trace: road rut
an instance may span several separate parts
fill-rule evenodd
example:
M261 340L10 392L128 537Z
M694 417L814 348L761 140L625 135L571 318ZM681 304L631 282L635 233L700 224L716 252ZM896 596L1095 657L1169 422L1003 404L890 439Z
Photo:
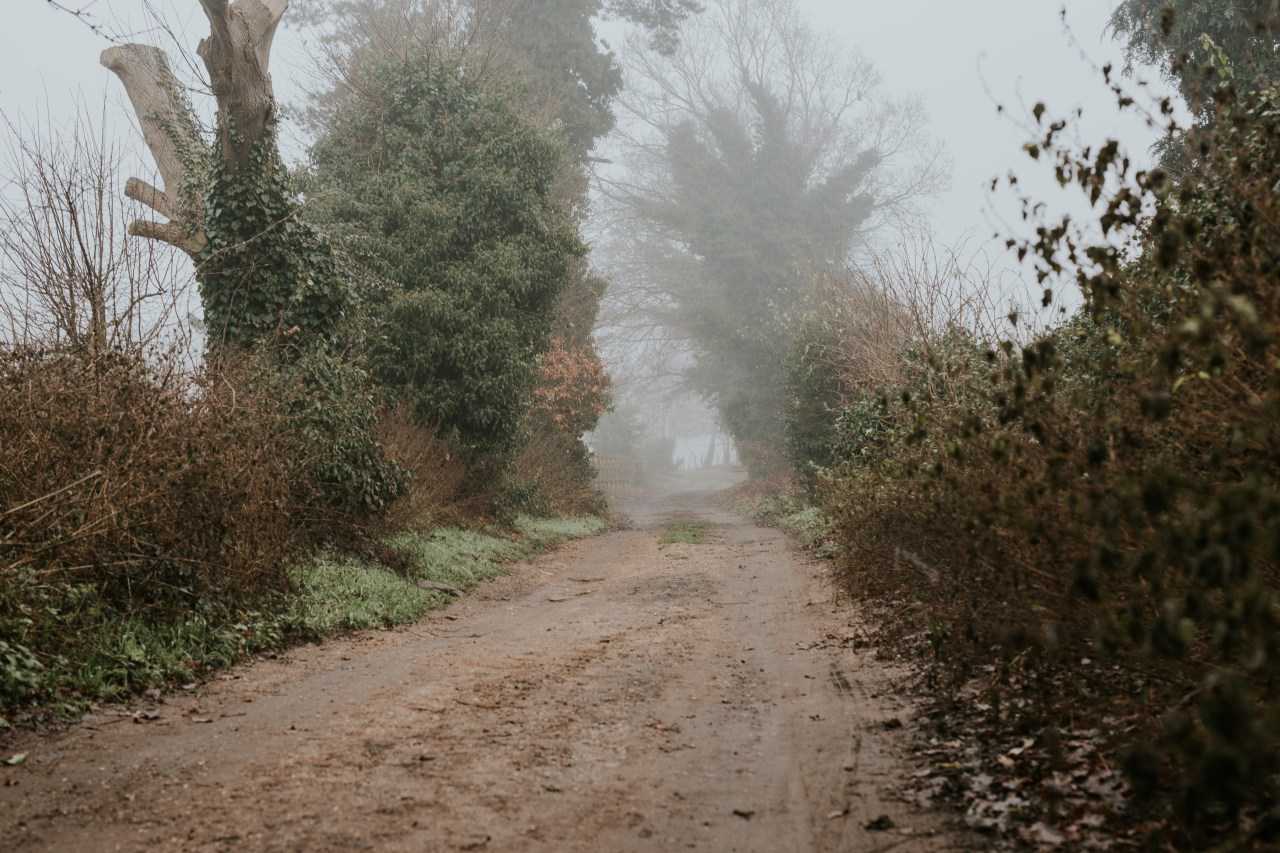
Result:
M403 631L362 635L256 662L156 706L158 717L146 723L103 712L59 735L26 736L27 765L5 771L0 789L0 837L20 850L387 851L913 851L949 848L933 817L912 811L887 793L909 771L893 730L911 711L891 688L904 675L861 650L860 629L848 604L835 602L822 566L799 556L780 534L712 509L688 496L645 518L643 527L579 542L525 564L455 606ZM699 517L711 525L704 545L659 544L665 521ZM884 815L894 825L886 831L866 828Z

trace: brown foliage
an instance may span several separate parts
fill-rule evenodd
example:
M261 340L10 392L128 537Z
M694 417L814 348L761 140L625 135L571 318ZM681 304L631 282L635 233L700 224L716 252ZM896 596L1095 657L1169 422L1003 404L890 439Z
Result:
M1016 723L1034 732L1081 708L1127 722L1109 732L1136 794L1174 819L1167 837L1173 845L1199 849L1207 839L1274 842L1274 801L1280 763L1280 720L1273 712L1280 668L1280 307L1275 246L1280 245L1276 174L1280 89L1222 102L1220 121L1191 135L1197 153L1193 175L1174 188L1161 173L1133 173L1114 143L1082 155L1059 146L1055 123L1032 156L1052 156L1064 180L1077 183L1100 204L1102 225L1137 236L1146 250L1136 262L1066 225L1038 228L1035 242L1013 245L1052 281L1065 257L1090 259L1075 270L1088 309L1061 327L1022 346L1012 341L990 353L972 334L941 335L929 356L908 363L905 379L878 403L856 411L843 466L826 477L823 499L846 550L842 564L851 588L906 598L922 605L908 630L926 631L947 671L963 680L980 672L996 698L1016 694Z
M379 440L389 460L397 464L409 474L409 480L405 492L387 508L381 524L388 530L424 530L444 524L457 523L463 516L475 513L475 498L464 498L467 466L459 455L431 429L421 426L415 421L405 405L401 404L383 413L379 419L378 432Z
M566 515L578 515L601 512L603 499L593 485L595 474L584 447L579 439L549 424L535 425L531 435L514 462L513 474L517 482L533 487L540 506L536 508L543 513Z
M192 600L207 593L241 596L284 585L284 563L295 541L284 413L254 392L244 373L208 370L189 380L166 363L150 364L135 356L110 354L91 360L62 352L26 350L0 353L0 512L0 583L22 576L50 583L88 583L109 599L136 606L163 600Z

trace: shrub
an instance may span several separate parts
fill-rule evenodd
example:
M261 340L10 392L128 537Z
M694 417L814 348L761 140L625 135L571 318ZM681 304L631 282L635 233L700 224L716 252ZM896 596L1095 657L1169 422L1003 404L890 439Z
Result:
M7 440L0 447L0 502L3 506L3 562L9 572L22 567L64 580L90 579L104 582L124 599L147 587L166 590L235 589L261 585L266 578L280 579L278 564L291 539L285 412L274 401L257 394L241 375L209 371L189 381L167 364L150 365L135 357L110 355L93 361L58 352L0 352L0 428Z
M511 509L520 514L531 515L588 515L603 511L603 498L594 488L595 472L589 451L579 438L543 422L534 424L533 431L513 463L511 473L513 487L510 499Z
M1089 259L1077 272L1087 311L1021 347L1010 340L981 358L973 342L933 348L874 409L856 401L844 414L851 438L822 487L823 501L846 552L842 565L853 588L910 594L928 603L927 615L945 641L934 647L960 678L989 663L994 647L1001 673L1015 657L1032 674L1110 652L1107 679L1033 677L1041 702L1022 706L1023 724L1048 720L1052 703L1082 697L1123 710L1125 697L1140 688L1144 698L1138 736L1119 737L1136 794L1156 797L1178 821L1172 841L1191 848L1224 836L1244 839L1273 821L1280 780L1280 718L1272 712L1280 679L1280 327L1278 179L1280 172L1280 89L1221 99L1216 121L1191 135L1188 175L1175 186L1157 171L1134 174L1114 143L1078 155L1056 144L1063 125L1051 124L1030 154L1054 159L1057 173L1098 201L1104 231L1132 229L1145 247L1140 258L1128 261L1115 242L1094 243L1066 226L1042 226L1032 242L1013 246L1036 263L1046 283L1063 270L1061 258Z
M443 524L456 523L465 511L464 492L467 470L459 453L438 437L434 431L418 424L405 404L384 410L378 421L378 437L388 458L406 473L406 481L402 494L388 505L382 519L383 528L390 531L424 531Z
M283 565L297 542L287 413L277 401L258 392L243 374L207 370L188 380L166 362L150 364L135 356L107 355L91 361L65 352L27 351L0 354L0 508L0 641L49 655L77 642L77 624L105 619L110 612L158 613L183 610L201 599L247 599L286 586Z
M285 404L293 453L290 459L295 486L303 504L310 507L309 521L328 527L336 521L359 524L380 516L407 489L407 473L393 460L388 459L379 442L377 431L379 398L369 375L361 368L342 357L316 348L287 363L259 362L258 380Z
M371 320L367 335L370 364L375 380L408 402L420 423L433 425L471 461L486 464L517 449L543 351L547 350L559 294L569 281L572 266L584 252L570 217L556 198L557 181L566 167L565 152L553 134L533 126L516 111L517 92L498 89L436 52L391 58L368 57L358 69L360 88L342 92L313 151L313 168L308 180L308 215L339 238L354 263L379 283L368 291Z

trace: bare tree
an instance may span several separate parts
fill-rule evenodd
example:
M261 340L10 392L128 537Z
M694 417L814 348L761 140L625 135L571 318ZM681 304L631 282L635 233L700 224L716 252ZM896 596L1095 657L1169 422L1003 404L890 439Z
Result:
M761 446L779 443L785 399L783 367L798 320L809 306L816 280L841 273L856 250L865 250L871 236L887 226L914 225L920 201L943 187L948 166L939 143L930 136L919 101L886 97L878 70L855 52L817 31L803 19L796 0L711 0L704 14L690 20L675 50L663 52L639 37L628 44L627 80L613 160L626 165L600 172L599 183L618 233L606 256L622 265L608 270L615 283L606 308L611 335L641 333L647 328L663 340L680 339L687 371L688 386L716 402L735 439Z
M7 121L5 131L10 186L0 199L0 340L11 345L69 346L94 356L109 350L138 350L167 339L170 344L185 336L185 304L190 291L190 269L179 253L153 242L127 239L125 223L140 213L137 205L119 197L117 189L122 160L121 146L93 128L95 121L82 109L70 130L59 132Z

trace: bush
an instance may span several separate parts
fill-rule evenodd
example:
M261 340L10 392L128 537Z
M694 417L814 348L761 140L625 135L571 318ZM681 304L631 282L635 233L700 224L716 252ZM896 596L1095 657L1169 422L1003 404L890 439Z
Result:
M186 379L168 363L149 364L134 356L110 355L91 360L58 351L0 351L0 508L0 638L11 651L25 647L49 657L77 644L78 626L110 619L112 613L160 614L184 611L203 599L247 600L287 586L283 566L297 543L287 411L238 373L209 370Z
M470 461L485 465L498 456L509 456L518 448L542 353L547 350L560 295L584 249L555 192L567 162L559 140L520 117L515 105L521 94L496 88L441 55L414 53L407 58L369 58L351 73L360 75L361 85L340 96L313 151L313 168L308 180L308 215L339 239L355 265L377 282L367 290L371 320L366 336L372 373L379 383L409 403L419 423L432 425Z
M389 460L405 472L406 481L402 494L389 504L382 518L382 528L391 531L424 531L441 525L459 522L467 510L464 497L467 470L460 454L437 436L435 431L419 425L405 404L384 410L378 421L378 438Z
M408 487L408 474L393 460L388 459L378 439L378 399L370 375L343 357L320 350L312 350L287 363L259 362L257 379L286 406L292 449L290 461L301 503L310 507L309 519L314 529L331 528L335 521L356 525L379 517Z
M182 598L208 591L228 592L281 585L280 561L292 544L286 412L235 373L205 372L188 381L169 364L149 365L138 358L114 355L92 360L57 352L0 352L0 461L0 561L7 575L22 569L65 582L94 581L115 600L126 601L145 590L165 590Z
M512 465L511 473L513 488L510 500L511 509L519 514L540 516L559 515L590 515L604 511L604 501L593 485L596 474L589 451L579 438L544 423L534 425L534 430Z
M1042 227L1032 243L1015 246L1051 279L1065 257L1090 259L1078 276L1088 308L1063 326L1020 347L1011 341L981 357L976 341L955 340L916 361L878 407L856 400L843 414L841 461L825 478L821 495L845 554L841 564L853 589L910 595L922 601L940 642L934 648L959 679L994 661L1000 673L1016 658L1042 700L1020 706L1023 726L1053 721L1074 700L1134 716L1128 697L1141 690L1136 735L1114 738L1113 749L1126 753L1133 789L1177 819L1171 841L1192 848L1222 837L1250 838L1280 796L1280 719L1273 711L1280 682L1280 292L1277 282L1280 210L1280 89L1221 101L1216 122L1192 136L1192 172L1175 186L1158 172L1133 174L1113 143L1078 156L1056 144L1061 125L1050 128L1031 154L1055 157L1058 173L1100 202L1104 229L1134 228L1146 248L1138 261L1126 260L1114 243L1092 244L1067 227ZM1110 653L1106 679L1090 678L1071 662ZM1066 680L1047 676L1057 668L1072 673Z

